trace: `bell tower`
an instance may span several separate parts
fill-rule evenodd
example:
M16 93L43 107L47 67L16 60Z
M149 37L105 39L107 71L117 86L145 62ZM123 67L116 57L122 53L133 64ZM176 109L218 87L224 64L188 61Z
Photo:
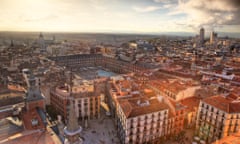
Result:
M33 74L33 73L29 71L31 73L27 74L26 75L26 80L28 87L28 88L25 99L25 108L22 114L23 121L24 125L25 128L29 130L44 129L42 130L46 129L47 123L45 112L45 104L44 97L41 93L36 83L37 83L37 79Z
M37 79L32 73L32 72L28 75L27 82L28 86L28 90L26 94L26 106L27 110L30 110L36 108L40 108L44 110L45 110L44 98L40 91L38 86L37 85Z

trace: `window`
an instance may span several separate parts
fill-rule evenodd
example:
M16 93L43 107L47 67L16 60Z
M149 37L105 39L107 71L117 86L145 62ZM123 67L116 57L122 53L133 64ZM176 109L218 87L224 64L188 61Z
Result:
M145 120L147 120L148 116L147 118L147 114L145 117Z
M211 112L215 111L214 110L213 106L212 108L211 106Z

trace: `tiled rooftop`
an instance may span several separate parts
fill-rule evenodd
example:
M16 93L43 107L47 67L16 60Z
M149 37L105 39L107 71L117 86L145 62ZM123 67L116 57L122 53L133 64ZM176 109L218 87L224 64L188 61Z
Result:
M206 104L207 103L228 113L240 113L240 102L238 101L234 102L233 100L223 96L214 96L207 98L203 100Z
M47 131L33 130L29 131L27 130L25 131L24 131L8 137L7 139L0 141L0 143L9 144L42 144L61 144L61 143L57 136L53 134L53 132L49 130Z
M182 82L175 79L169 79L167 80L153 80L149 83L153 86L163 91L165 89L172 92L176 94L183 90L184 90L190 87L195 86L190 82Z
M197 108L198 107L200 102L200 98L194 97L190 97L188 98L187 98L183 100L181 100L181 102L185 107L186 105L187 110L190 111L194 111L195 106Z
M15 89L11 88L1 87L1 84L0 86L0 103L1 103L0 107L2 106L11 105L23 102L23 101L25 94L22 90Z
M168 109L168 106L164 103L157 100L159 99L156 98L152 99L136 98L132 98L134 99L129 99L119 100L119 103L123 111L127 118L128 117L134 117L146 114L155 112L160 111L167 109ZM148 100L149 104L142 104L144 105L138 104L139 102L144 103L146 103Z

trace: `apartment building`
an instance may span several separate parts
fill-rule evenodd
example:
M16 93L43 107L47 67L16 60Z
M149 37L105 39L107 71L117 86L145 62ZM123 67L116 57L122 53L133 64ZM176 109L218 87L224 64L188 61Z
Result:
M118 131L120 138L120 139L123 144L127 144L129 143L134 144L148 142L163 136L166 135L167 131L166 127L167 127L168 116L169 111L167 105L160 100L162 99L156 97L156 98L152 99L136 98L119 100L119 102L117 110L118 121L117 122Z
M57 112L62 116L65 121L67 117L67 107L69 103L68 104L68 99L70 95L70 93L68 91L68 87L64 86L58 86L50 90L50 105L52 105Z
M145 70L145 68L137 65L122 61L109 57L104 56L100 54L82 54L80 55L73 55L65 56L51 57L50 59L55 61L57 65L64 66L73 68L88 67L93 67L100 66L109 69L114 72L119 73L138 72Z
M77 86L73 86L72 91L72 96L74 99L74 106L76 115L79 120L84 120L88 119L97 118L100 116L100 95L96 94L94 91L94 86L92 85L87 86L85 85L79 85ZM69 87L65 86L60 86L53 89L51 90L50 94L51 104L59 113L65 120L67 117L67 111L69 103L69 95L70 97Z
M240 102L238 97L236 100L236 97L230 94L226 96L214 96L201 100L199 105L198 112L197 122L196 126L198 135L201 139L208 143L210 143L222 138L230 135L236 132L240 129Z
M166 98L157 94L152 90L144 86L139 86L134 79L128 77L124 77L126 78L110 81L107 85L108 92L107 94L109 101L109 105L117 126L120 139L122 143L137 143L152 142L158 138L177 134L183 130L184 122L185 108L179 103L173 102L175 101L170 101Z
M165 79L161 81L159 80L151 81L148 86L156 90L159 94L168 98L174 101L178 101L195 96L196 92L196 91L201 89L201 86L196 84L194 84L190 81L186 81L186 82L178 80L179 79Z

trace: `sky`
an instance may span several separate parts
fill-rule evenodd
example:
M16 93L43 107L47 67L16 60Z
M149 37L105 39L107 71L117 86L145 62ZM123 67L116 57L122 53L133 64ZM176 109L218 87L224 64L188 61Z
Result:
M111 32L134 33L151 33L174 32L189 32L193 33L198 32L201 27L205 27L206 31L236 32L240 32L240 0L0 0L0 31L35 31L70 32Z

